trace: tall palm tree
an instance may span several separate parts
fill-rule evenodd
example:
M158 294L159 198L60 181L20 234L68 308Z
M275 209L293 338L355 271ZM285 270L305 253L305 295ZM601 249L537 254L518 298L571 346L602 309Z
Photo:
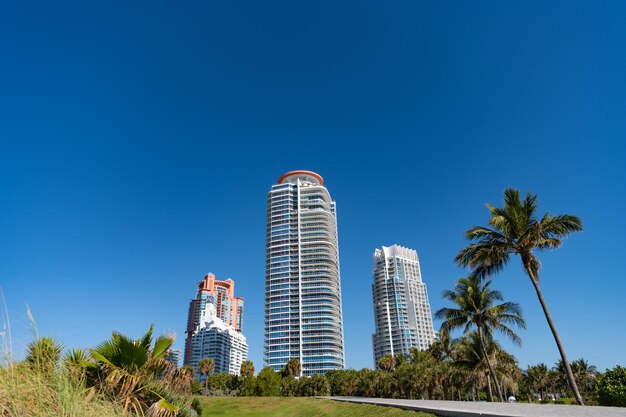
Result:
M205 392L208 388L208 375L212 373L213 372L215 368L215 364L214 359L210 358L202 358L198 363L198 370L200 374L205 376Z
M504 298L499 291L490 289L491 280L482 283L478 277L473 275L466 278L460 278L457 282L454 290L444 291L443 297L455 304L458 308L441 308L435 313L435 318L445 320L440 328L444 332L449 332L454 329L462 328L465 333L469 332L471 328L475 327L479 338L481 342L482 352L485 358L492 378L496 386L496 390L501 401L504 399L494 368L486 349L486 338L491 339L494 331L501 333L517 344L521 346L521 339L508 325L514 325L521 328L525 328L525 322L521 314L521 309L517 303L507 302L499 304L494 304Z
M552 215L545 213L540 220L537 216L537 195L527 194L523 202L518 190L506 189L504 193L504 208L487 205L491 215L488 223L490 227L475 226L466 232L466 236L471 243L456 256L456 261L459 265L472 267L476 276L483 277L491 275L503 269L510 259L511 255L519 255L524 269L534 288L564 364L569 384L579 405L584 405L563 346L539 286L539 277L540 261L535 255L534 250L554 249L561 246L562 240L574 232L582 231L582 223L578 217L571 215Z

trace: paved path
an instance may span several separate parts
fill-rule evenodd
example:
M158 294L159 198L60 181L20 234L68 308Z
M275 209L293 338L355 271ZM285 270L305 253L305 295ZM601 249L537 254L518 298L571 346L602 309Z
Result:
M626 417L626 408L591 406L582 407L578 406L551 404L547 405L475 402L445 401L411 400L352 397L324 397L332 400L390 406L394 406L405 409L428 412L445 417L473 417L477 416L488 417Z

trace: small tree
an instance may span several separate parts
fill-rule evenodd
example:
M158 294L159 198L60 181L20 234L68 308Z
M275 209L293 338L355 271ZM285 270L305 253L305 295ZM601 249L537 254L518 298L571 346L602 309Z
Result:
M212 372L214 371L215 367L215 363L213 359L211 358L202 358L198 363L198 367L199 373L205 377L205 392L208 388L208 375L213 373Z
M256 394L259 396L280 396L280 389L281 379L279 375L270 367L266 365L259 373L256 379Z
M303 396L326 396L330 395L331 387L329 382L324 375L316 374L308 378L303 378L300 390L300 394Z
M598 401L600 405L607 406L626 407L626 368L617 365L615 368L606 371L604 375L600 377L599 381L596 388L598 397Z
M254 375L249 375L243 379L240 390L239 395L242 396L253 396L258 395L257 390L257 383L256 379Z

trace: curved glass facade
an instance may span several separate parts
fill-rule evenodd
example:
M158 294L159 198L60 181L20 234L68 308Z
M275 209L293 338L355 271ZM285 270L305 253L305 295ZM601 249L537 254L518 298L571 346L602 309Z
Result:
M283 175L268 193L267 214L267 224L265 316L265 362L275 370L280 370L290 358L299 358L302 366L302 375L306 376L344 368L343 330L336 214L336 207L323 183L323 179L317 174L307 171L295 171Z

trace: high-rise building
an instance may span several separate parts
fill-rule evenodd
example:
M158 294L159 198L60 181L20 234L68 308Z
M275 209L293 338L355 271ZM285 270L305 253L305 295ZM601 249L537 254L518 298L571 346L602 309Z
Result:
M324 184L321 176L311 171L291 171L281 176L268 193L267 208L265 314L265 332L264 361L275 370L280 370L290 358L300 359L302 375L306 376L345 368L336 210L336 206Z
M211 304L214 306L215 316L220 319L227 325L231 326L238 332L242 332L243 320L244 298L234 296L234 288L235 284L233 280L229 279L222 281L216 280L215 274L209 273L198 284L198 289L195 298L190 301L186 335L184 363L191 364L191 339L193 335L198 329L201 323L201 315L206 313L206 305Z
M227 324L217 316L215 304L207 303L200 315L200 323L197 329L192 335L190 341L190 359L189 364L194 368L196 377L201 381L206 377L200 374L198 365L200 360L204 358L210 358L214 360L214 373L227 373L239 375L242 362L247 359L248 347L244 335L231 326Z
M422 350L427 349L433 341L435 336L426 285L422 280L418 256L416 251L397 245L375 249L373 257L374 282L372 286L375 324L375 332L373 336L373 346L375 367L381 357L387 355L409 354L409 348L415 348Z

